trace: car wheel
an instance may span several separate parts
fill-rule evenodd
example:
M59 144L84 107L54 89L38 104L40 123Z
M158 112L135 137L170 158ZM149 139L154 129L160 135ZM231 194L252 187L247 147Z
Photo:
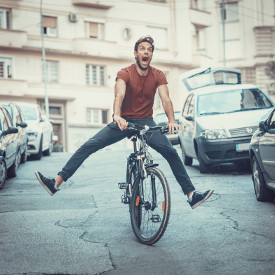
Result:
M19 150L18 149L15 160L11 167L8 170L8 177L16 177L18 168L19 168L20 161L21 159L21 155Z
M41 136L39 147L39 150L37 154L33 155L33 158L36 160L40 160L42 156L42 148L43 140L43 136Z
M4 159L5 158L3 158L0 164L0 189L1 189L4 183L7 178L7 170L6 163Z
M198 153L198 157L199 167L200 173L209 173L210 171L210 167L204 163L201 156L199 152Z
M21 163L25 163L27 160L27 149L25 149L25 150L21 155Z
M51 140L49 144L49 148L48 149L44 151L43 155L46 156L50 156L52 152L52 148L53 146L52 142L52 138L51 136Z
M274 193L266 187L266 184L264 179L263 174L260 167L258 162L256 158L256 156L254 156L252 160L252 176L254 187L256 197L258 201L272 201L274 197Z

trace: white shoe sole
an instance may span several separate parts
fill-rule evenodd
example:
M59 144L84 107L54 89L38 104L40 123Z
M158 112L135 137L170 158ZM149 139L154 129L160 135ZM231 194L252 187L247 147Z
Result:
M198 202L192 206L192 209L194 209L205 201L213 194L214 190L210 190L204 199Z
M37 178L40 183L51 196L53 195L52 191L44 184L39 175L38 171L36 171L35 174Z

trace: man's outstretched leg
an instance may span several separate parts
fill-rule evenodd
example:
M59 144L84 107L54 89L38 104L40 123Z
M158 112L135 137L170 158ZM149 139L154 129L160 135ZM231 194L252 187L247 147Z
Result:
M100 149L117 142L121 140L127 136L127 131L122 131L112 122L101 130L94 136L82 145L72 156L63 168L58 174L58 175L55 179L43 176L40 172L36 171L35 174L37 178L40 183L46 190L51 196L58 191L61 184L73 175L78 168L79 168L86 158Z
M169 141L166 136L165 136L159 132L153 132L155 133L148 138L148 144L154 149L162 155L168 162L176 179L180 185L185 195L187 195L187 200L193 210L195 208L205 201L213 194L214 190L210 189L205 192L201 192L197 191L192 183L182 162L176 150ZM154 125L149 125L152 126Z

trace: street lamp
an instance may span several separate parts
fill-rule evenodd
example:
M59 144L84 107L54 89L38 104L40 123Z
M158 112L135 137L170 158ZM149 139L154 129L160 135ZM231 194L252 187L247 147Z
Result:
M45 102L45 110L47 118L49 118L49 102L47 92L47 74L46 59L44 43L44 30L43 21L42 4L43 0L41 0L40 3L40 9L41 27L41 32L42 50L42 61L43 79L44 84Z

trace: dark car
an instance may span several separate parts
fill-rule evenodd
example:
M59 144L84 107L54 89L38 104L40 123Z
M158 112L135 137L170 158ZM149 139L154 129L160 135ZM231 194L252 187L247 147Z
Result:
M252 178L254 185L255 194L258 201L272 201L275 197L275 108L266 120L259 123L259 128L253 135L251 140L249 149L252 171Z
M17 172L18 167L20 162L20 153L18 145L18 129L12 125L12 121L8 111L4 106L0 105L0 189L5 181L8 175L10 177L15 177Z
M7 109L9 112L10 113L13 125L13 126L18 128L18 136L19 148L21 156L21 163L22 163L26 162L27 158L27 145L28 139L26 130L27 124L24 120L23 117L22 112L19 106L15 103L10 103L6 104L3 104Z
M165 113L160 113L155 115L154 120L158 126L164 126L168 125L168 119ZM168 132L167 137L173 145L175 145L179 144L179 142L178 133L169 134ZM180 112L174 112L174 115L176 123L179 123L179 120Z

